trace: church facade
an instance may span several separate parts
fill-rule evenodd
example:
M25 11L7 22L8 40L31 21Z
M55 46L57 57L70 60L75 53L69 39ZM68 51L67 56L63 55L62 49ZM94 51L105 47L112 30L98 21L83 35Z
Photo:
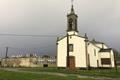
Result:
M112 48L109 48L105 43L101 42L99 42L95 40L90 41L85 33L85 36L80 36L77 28L77 18L78 18L77 14L75 14L74 8L72 4L71 11L67 16L67 33L64 37L60 38L60 36L57 40L57 67L72 68L87 68L91 67L95 68L102 67L108 67L110 68L115 67L114 53L113 52Z

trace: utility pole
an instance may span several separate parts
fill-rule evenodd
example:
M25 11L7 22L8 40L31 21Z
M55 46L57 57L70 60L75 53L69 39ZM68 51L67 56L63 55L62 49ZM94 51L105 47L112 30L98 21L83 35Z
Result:
M8 58L8 47L6 47L6 53L5 58Z
M8 65L7 61L8 55L8 47L6 47L6 53L5 58L4 67L7 67Z
M69 34L67 32L67 62L66 60L67 64L67 68L69 68Z

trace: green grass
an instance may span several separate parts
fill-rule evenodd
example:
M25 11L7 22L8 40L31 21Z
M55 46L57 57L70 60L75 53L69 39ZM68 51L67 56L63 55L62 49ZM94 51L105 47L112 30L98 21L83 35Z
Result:
M70 71L66 69L49 68L48 68L19 68L20 71L28 71L26 72L18 72L10 71L6 71L2 69L0 69L0 80L93 80L95 79L90 79L86 78L82 79L76 77L78 76L75 76L76 74L89 76L94 76L99 77L97 76L102 77L100 76L104 77L119 78L120 78L120 68L119 68L117 73L115 70L116 69L104 69L88 70L78 70ZM62 73L66 75L68 76L63 76L47 74L41 74L43 72L55 72ZM29 73L29 71L34 72L40 72L40 74L35 73Z
M0 70L0 80L94 80L92 79L84 79L86 78L82 79L78 78L74 76L70 76L64 77L58 76L54 75L56 76L53 75L41 74L28 73L24 72L16 72L8 71Z
M78 70L70 71L66 69L62 69L52 68L26 68L22 70L33 71L37 72L35 71L40 72L55 72L69 74L77 74L89 76L98 76L107 77L116 78L120 78L120 67L116 73L116 70L114 69L103 69L89 70Z

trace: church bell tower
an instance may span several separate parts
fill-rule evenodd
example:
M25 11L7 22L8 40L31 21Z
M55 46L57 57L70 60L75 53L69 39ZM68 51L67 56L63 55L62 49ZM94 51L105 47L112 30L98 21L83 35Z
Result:
M67 32L69 35L77 33L76 34L78 33L77 24L77 19L78 17L76 13L75 15L73 3L71 7L71 11L67 16Z

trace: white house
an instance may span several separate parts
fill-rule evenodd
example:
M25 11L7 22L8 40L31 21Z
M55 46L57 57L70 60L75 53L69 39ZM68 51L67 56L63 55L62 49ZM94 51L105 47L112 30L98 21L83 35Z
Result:
M67 16L67 32L66 36L65 36L61 38L59 37L57 40L57 67L62 67L67 68L65 67L72 68L87 68L91 67L95 68L102 67L109 67L111 68L115 66L114 61L114 55L113 50L106 45L104 43L93 40L91 41L89 40L86 34L84 35L86 36L80 36L77 28L77 19L78 17L76 13L75 15L74 9L72 4L71 11Z

